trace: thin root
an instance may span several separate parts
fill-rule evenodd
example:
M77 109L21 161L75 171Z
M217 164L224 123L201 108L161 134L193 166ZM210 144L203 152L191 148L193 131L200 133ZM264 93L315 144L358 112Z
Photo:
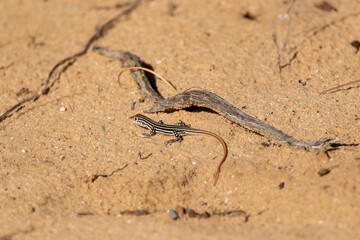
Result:
M353 84L360 82L360 78L359 80L352 81L332 88L324 91L319 94L322 95L330 92L334 92L340 90L340 88Z
M172 89L176 91L176 89L172 83L164 78L160 75L153 71L147 68L141 67L126 67L128 68L123 68L119 73L118 78L119 86L120 84L120 77L122 73L128 70L141 70L149 72L156 76L162 80L169 85Z

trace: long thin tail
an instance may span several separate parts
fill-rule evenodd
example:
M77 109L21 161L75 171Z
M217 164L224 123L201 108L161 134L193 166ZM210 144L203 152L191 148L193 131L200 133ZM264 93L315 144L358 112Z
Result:
M220 141L223 147L224 151L224 155L222 159L217 168L216 172L214 174L214 186L216 186L218 180L220 175L221 169L221 167L225 161L227 157L228 153L228 151L227 146L225 142L221 137L217 136L216 138Z
M209 135L215 138L221 143L223 147L224 153L223 157L216 170L213 176L214 176L214 184L212 185L216 186L218 180L220 175L221 169L221 168L227 157L228 153L227 145L225 141L219 136L214 133L207 131L202 131L203 134Z

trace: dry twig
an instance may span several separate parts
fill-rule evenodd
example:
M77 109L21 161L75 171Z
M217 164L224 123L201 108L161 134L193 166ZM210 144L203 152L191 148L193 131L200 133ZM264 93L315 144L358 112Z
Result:
M332 142L340 141L337 139L332 139L328 137L312 140L300 140L286 134L267 123L260 120L245 113L232 105L214 93L204 90L189 90L179 93L172 97L164 98L152 87L143 70L130 70L133 78L144 97L151 99L154 105L152 108L144 111L148 113L163 112L167 112L187 108L193 106L204 107L209 108L233 122L243 125L250 128L255 131L270 137L276 140L287 144L294 147L307 149L324 148L330 146ZM129 52L115 51L100 47L95 46L93 50L107 57L117 59L122 63L125 68L132 67L142 67L142 63L139 57Z
M280 20L286 17L288 18L288 21L286 31L285 40L283 44L282 51L285 52L286 50L289 39L290 27L291 22L292 18L294 5L296 0L292 0L291 4L286 14L279 15L274 25L275 26L278 22ZM272 35L273 40L277 55L278 65L279 71L281 74L282 69L291 64L287 64L281 65L281 56L277 40L277 36L275 30L274 31ZM295 56L291 57L294 58L294 57ZM291 61L292 60L288 61L291 62Z
M341 88L360 82L360 78L359 80L352 81L344 84L342 84L336 87L331 88L320 93L320 95L322 95L330 92L331 93L342 90ZM352 87L347 88L350 89L354 87Z
M65 58L60 61L53 67L49 73L47 78L41 91L32 96L21 101L9 109L4 113L0 117L0 122L4 120L9 114L20 107L27 102L38 99L41 96L46 94L48 90L48 86L51 78L54 73L58 68L66 63L70 62L75 61L80 57L86 54L88 50L93 43L100 38L115 25L120 18L127 15L135 9L139 4L142 0L135 0L130 6L121 12L97 29L94 35L89 39L84 47L81 51Z

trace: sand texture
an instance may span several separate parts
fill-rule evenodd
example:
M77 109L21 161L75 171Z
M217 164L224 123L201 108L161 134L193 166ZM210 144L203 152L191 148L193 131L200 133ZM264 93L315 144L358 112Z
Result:
M286 14L292 2L285 0L258 1L246 0L144 0L129 15L122 17L103 36L93 43L86 54L58 68L50 80L47 94L25 104L0 122L0 240L36 239L357 239L360 234L360 82L360 55L356 41L360 41L360 0L295 1L286 50L281 50L285 41L288 20ZM61 0L0 0L0 115L21 100L40 92L52 67L61 60L80 51L98 28L131 4L128 0ZM122 67L119 61L100 55L92 50L93 45L134 53L176 87L176 92L162 81L156 80L156 89L167 98L194 86L213 92L246 113L268 123L297 139L348 138L328 148L309 150L293 148L241 126L206 108L193 108L164 113L146 114L150 119L176 125L180 120L192 127L214 132L226 141L229 152L217 185L213 187L213 174L224 152L217 139L205 136L185 136L183 141L167 147L163 143L173 138L159 134L149 138L140 138L135 134L149 132L130 122L129 117L152 107L153 102L141 94L129 72L124 73L118 82L118 74ZM281 72L273 39L274 32L279 48ZM177 210L180 218L175 221L169 215L169 209ZM346 83L351 84L320 94L327 90Z

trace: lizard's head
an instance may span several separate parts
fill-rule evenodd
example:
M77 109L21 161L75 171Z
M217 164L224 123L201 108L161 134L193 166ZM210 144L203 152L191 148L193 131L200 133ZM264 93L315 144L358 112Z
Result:
M140 118L143 116L141 114L137 114L128 118L134 122L134 123L138 123Z
M149 119L143 115L139 114L137 114L131 117L128 118L133 121L136 124L140 126L151 130L152 128L150 124L149 123Z

